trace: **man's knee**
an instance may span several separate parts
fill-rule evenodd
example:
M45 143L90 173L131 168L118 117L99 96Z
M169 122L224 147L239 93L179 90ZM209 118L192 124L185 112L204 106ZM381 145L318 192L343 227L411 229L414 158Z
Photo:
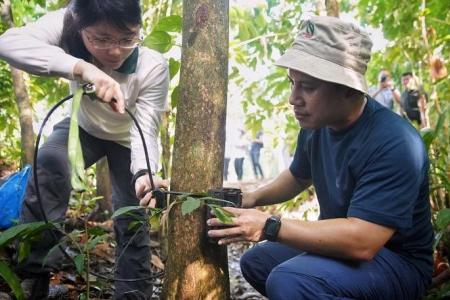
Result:
M332 299L333 297L327 287L327 283L321 279L307 274L299 273L298 270L290 270L282 266L280 266L273 269L267 279L265 288L267 292L268 299L305 300Z
M265 282L270 271L271 270L267 270L267 267L260 255L258 255L259 252L256 247L249 250L241 257L240 262L241 271L244 278L259 292L264 295L266 295L265 288Z

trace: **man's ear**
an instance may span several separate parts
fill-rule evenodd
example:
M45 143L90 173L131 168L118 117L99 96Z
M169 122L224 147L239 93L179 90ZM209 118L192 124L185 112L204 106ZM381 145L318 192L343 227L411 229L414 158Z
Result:
M358 100L363 98L364 96L364 94L360 91L353 89L349 87L342 87L346 89L344 93L345 93L345 97L349 99L358 99Z

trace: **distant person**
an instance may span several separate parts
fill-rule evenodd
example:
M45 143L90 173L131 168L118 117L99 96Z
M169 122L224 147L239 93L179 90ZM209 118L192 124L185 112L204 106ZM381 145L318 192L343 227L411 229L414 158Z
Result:
M250 149L250 155L252 163L254 174L256 179L260 178L263 179L264 177L263 171L260 162L260 155L261 149L264 146L262 138L263 134L260 130L256 135L255 139L252 141Z
M223 174L223 180L226 181L228 180L228 178L229 170L228 172L230 159L229 157L224 157L224 161Z
M228 144L229 143L226 143L225 148L224 160L223 173L223 180L226 181L228 180L229 169L230 157L230 148Z
M426 106L426 100L427 96L424 92L420 84L418 77L414 76L411 72L404 72L401 77L402 82L403 90L400 101L403 115L413 122L416 122L419 126L426 125L424 121L426 120L425 110Z
M384 106L392 110L394 105L395 100L400 106L400 94L394 87L391 75L388 70L382 69L378 76L378 87L372 87L368 90L368 94L372 97L378 102Z
M243 177L243 166L245 157L247 153L248 146L248 142L244 130L239 130L239 136L235 143L234 150L234 164L235 170L237 177L238 180L241 181Z

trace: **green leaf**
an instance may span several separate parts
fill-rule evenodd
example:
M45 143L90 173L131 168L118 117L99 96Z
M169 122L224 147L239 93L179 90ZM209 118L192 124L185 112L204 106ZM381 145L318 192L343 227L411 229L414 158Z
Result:
M181 63L178 61L172 58L170 58L169 61L169 67L170 79L172 79L178 72L180 68Z
M39 233L44 230L49 228L53 228L55 226L51 223L39 222L33 222L31 223L21 224L12 227L3 232L0 236L0 248L5 246L15 239L19 239L25 236L28 236Z
M125 207L124 207L117 209L114 213L111 218L113 219L121 215L137 210L143 209L143 207L139 206L127 206Z
M19 244L19 248L18 261L19 263L24 261L25 258L29 256L31 250L31 246L29 242L28 241L24 241L20 243Z
M99 236L93 237L95 238L90 239L86 247L86 250L89 251L94 248L97 244L107 239L108 235L106 233L105 235Z
M106 230L100 227L91 227L93 228L88 228L87 233L90 236L99 236L103 235L107 233Z
M169 51L172 46L172 38L167 32L163 31L152 31L145 39L143 43L146 46L159 52L164 53L168 51Z
M73 97L72 102L72 107L70 123L68 146L68 155L71 168L71 183L74 190L80 192L86 190L86 182L84 170L84 160L80 142L79 137L78 116L78 112L83 92L83 88L78 88Z
M165 17L160 20L157 24L153 30L156 31L177 32L181 32L182 26L182 17L178 15L170 15L172 16Z
M208 204L208 206L212 209L214 214L222 223L227 224L232 224L234 215L231 213L223 209L222 207L214 205Z
M173 90L171 96L171 105L172 109L177 107L178 102L180 95L180 89L178 84Z
M439 211L436 220L436 226L438 229L439 230L443 230L447 228L450 224L450 209L448 208L446 208Z
M80 275L84 275L83 274L85 267L85 254L82 253L82 254L77 255L74 259L75 266L77 270Z
M181 209L182 213L183 216L190 213L200 207L201 203L201 201L192 197L186 197L186 201L185 199L182 203Z
M17 276L11 269L7 264L0 260L0 275L6 282L13 292L15 296L18 300L22 300L25 299L24 293L22 287L21 287L19 278Z
M133 221L129 223L127 229L130 231L134 230L136 227L142 225L143 222L141 221Z

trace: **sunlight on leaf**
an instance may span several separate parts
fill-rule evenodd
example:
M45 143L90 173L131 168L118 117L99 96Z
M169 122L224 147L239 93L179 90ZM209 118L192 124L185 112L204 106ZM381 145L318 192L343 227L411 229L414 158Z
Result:
M178 32L181 32L182 26L182 17L178 15L170 15L172 16L165 17L160 20L157 24L154 29L154 31Z
M70 123L68 146L68 155L71 168L71 183L74 190L80 192L86 190L86 182L84 170L84 160L80 142L79 137L78 116L78 112L83 92L83 88L79 88L75 93L72 102L72 109Z
M167 32L163 31L153 31L146 37L144 41L144 45L161 53L165 53L165 52L169 51L172 46L172 38Z
M121 215L137 210L143 209L143 207L141 206L126 206L128 207L123 207L116 210L112 216L111 218L113 219Z

